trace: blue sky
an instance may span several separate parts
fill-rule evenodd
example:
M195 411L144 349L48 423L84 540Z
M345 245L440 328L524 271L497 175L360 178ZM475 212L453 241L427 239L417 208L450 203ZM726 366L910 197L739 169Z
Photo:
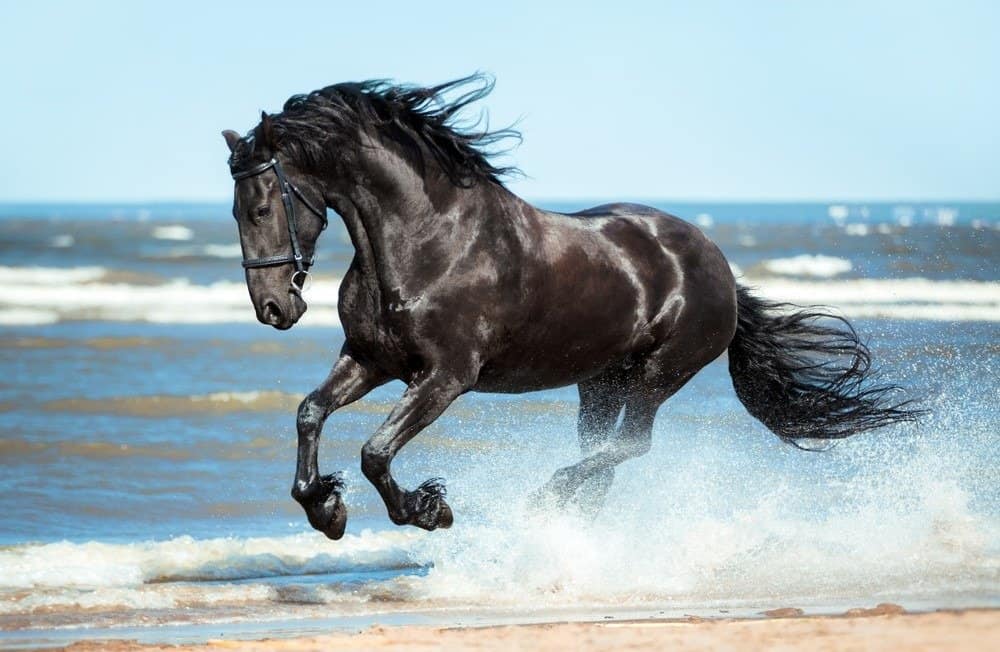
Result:
M524 141L512 157L528 176L509 185L527 198L662 198L717 200L932 199L998 199L1000 184L1000 3L988 2L574 2L172 2L7 2L0 31L0 116L6 151L0 164L0 201L90 201L225 200L232 196L221 129L248 130L263 110L277 111L288 96L339 81L379 77L430 84L483 69L497 76L496 91L484 104L497 127L519 119Z

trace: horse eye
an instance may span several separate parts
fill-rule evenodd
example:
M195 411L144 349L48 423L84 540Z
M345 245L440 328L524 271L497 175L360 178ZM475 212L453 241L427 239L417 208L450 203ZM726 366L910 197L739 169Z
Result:
M270 206L266 205L262 205L256 209L256 216L259 218L267 217L270 213Z

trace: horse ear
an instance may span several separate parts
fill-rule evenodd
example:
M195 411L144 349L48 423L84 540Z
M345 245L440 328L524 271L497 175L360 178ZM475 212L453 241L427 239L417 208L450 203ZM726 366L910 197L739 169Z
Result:
M235 151L236 146L241 139L240 135L236 132L232 130L223 130L222 134L231 152Z
M263 144L269 146L273 146L274 142L273 137L273 125L271 117L266 112L262 111L261 116L260 129L261 139Z

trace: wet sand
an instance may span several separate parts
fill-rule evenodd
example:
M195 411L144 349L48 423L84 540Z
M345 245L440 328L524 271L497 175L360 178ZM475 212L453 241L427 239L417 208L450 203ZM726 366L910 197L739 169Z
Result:
M895 605L884 605L871 609L854 609L840 616L801 616L799 610L790 608L770 611L761 619L707 620L692 617L684 620L645 620L583 623L559 623L458 628L417 626L375 627L356 633L340 633L282 640L218 640L192 646L144 645L128 641L92 641L76 643L65 649L74 652L144 650L201 650L205 651L238 650L292 652L338 650L404 649L409 650L620 650L805 650L831 651L848 650L887 651L1000 650L1000 610L976 610L907 614Z

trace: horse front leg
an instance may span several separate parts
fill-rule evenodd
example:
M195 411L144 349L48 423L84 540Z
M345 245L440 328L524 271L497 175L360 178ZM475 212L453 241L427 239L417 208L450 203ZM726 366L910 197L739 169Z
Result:
M324 533L328 538L336 540L342 537L346 525L347 513L341 498L343 483L338 474L319 476L318 461L318 446L323 425L330 414L335 410L359 399L376 387L387 381L386 377L377 371L358 362L345 346L339 358L325 381L301 402L297 414L298 447L295 479L291 492L293 497L303 508L312 527Z
M432 372L410 385L385 422L362 449L362 471L379 492L386 506L390 519L397 525L410 524L428 530L450 527L453 521L452 511L444 499L444 483L438 478L427 481L413 491L402 490L390 473L391 462L400 449L423 429L431 423L462 393L472 385L450 375Z

